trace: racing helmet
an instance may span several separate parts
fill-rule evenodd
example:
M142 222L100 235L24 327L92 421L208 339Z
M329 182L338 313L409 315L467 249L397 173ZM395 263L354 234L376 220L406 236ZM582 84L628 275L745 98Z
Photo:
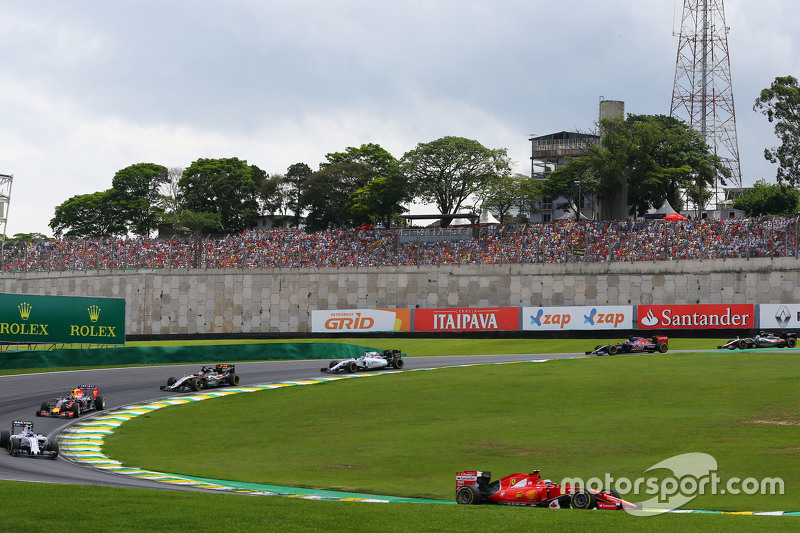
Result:
M72 390L72 395L75 397L82 396L82 391L80 388L76 388Z

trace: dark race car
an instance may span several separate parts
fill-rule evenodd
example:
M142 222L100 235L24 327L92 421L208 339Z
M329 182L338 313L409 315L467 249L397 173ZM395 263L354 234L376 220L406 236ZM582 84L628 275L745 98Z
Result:
M633 336L626 340L615 343L603 345L597 345L594 350L585 352L585 355L615 355L619 353L636 353L647 352L652 353L656 352L665 353L668 351L668 336L658 335L648 339L644 337Z
M166 385L159 386L161 390L172 391L189 391L196 392L204 388L212 388L226 386L235 386L239 384L240 378L235 372L235 365L226 363L213 366L203 366L198 372L178 378L174 377L169 377Z
M105 397L101 396L96 385L81 385L71 390L69 395L57 398L51 401L42 401L40 408L36 413L37 416L64 417L70 418L79 416L86 411L105 409L106 401Z
M12 431L0 431L0 447L6 448L11 456L17 456L24 455L29 456L48 457L54 459L58 456L59 451L59 447L56 441L50 439L44 435L38 434L33 431L33 421L28 421L14 420L12 423Z
M321 372L334 373L353 373L359 371L364 371L386 369L390 368L401 369L404 367L403 355L400 350L392 349L387 349L382 352L368 351L361 357L342 360L332 360L327 368L321 368Z
M458 504L470 505L485 504L556 508L593 509L616 510L641 509L640 505L621 499L618 493L612 489L608 490L598 490L556 484L547 479L542 479L538 470L532 472L512 474L491 482L491 473L486 471L467 471L458 473L456 479L456 500Z
M737 348L741 349L758 348L795 348L797 345L797 334L794 332L784 332L779 335L766 332L760 332L754 337L741 338L737 337L718 347L718 349L728 349L733 350Z

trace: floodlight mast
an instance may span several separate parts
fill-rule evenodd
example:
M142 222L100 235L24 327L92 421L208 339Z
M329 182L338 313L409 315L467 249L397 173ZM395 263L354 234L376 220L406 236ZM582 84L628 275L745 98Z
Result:
M713 151L731 171L731 186L741 189L742 183L727 35L730 29L725 23L724 0L684 0L681 28L679 38L670 116L682 119L690 126L699 132ZM716 201L720 201L719 187L716 183Z
M0 271L5 271L5 253L6 231L11 193L11 189L13 182L13 175L0 174L0 227L2 227L2 240L0 240Z

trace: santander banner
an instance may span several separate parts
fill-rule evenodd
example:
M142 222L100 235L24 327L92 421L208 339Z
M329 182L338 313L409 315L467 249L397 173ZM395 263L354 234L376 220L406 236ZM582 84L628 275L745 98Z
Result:
M584 330L596 330L632 329L633 319L633 306L578 306L574 307L523 307L522 314L522 329L526 331Z
M419 332L466 331L519 331L519 308L503 307L505 308L464 308L442 309L414 309L414 331Z
M377 332L410 331L411 309L386 309L360 310L311 310L311 328L313 333L344 333Z
M754 328L755 305L751 304L699 304L695 305L638 305L638 329L731 329Z

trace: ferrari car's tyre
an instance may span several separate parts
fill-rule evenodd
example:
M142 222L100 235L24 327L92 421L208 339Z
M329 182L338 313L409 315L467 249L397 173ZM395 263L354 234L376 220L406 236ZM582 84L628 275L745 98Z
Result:
M609 345L608 350L609 355L616 355L618 350L616 345Z
M355 361L351 361L347 366L347 371L351 373L353 373L357 372L358 368L358 366L356 362Z
M741 340L737 341L736 346L740 349L746 349L748 346L748 344L746 340L744 339L739 339Z
M340 361L338 360L333 360L329 363L328 368L331 369L340 363Z
M657 346L658 351L661 353L666 353L668 350L668 345L664 342L659 342Z
M10 440L10 431L0 431L0 447L7 448L9 444Z
M189 381L189 386L191 390L196 392L202 389L202 384L201 380L197 378L194 378Z
M96 400L95 401L95 409L98 410L104 410L106 405L106 400L104 396L98 396Z
M73 413L76 418L80 416L81 412L81 410L80 405L76 402L75 402L70 409Z
M786 341L786 346L789 348L795 348L797 345L797 339L793 337L789 337Z
M44 411L48 411L50 409L50 405L49 402L45 401L43 401L40 406L40 410Z
M52 453L51 458L56 459L59 453L59 446L57 442L52 440L50 442L49 448Z
M393 362L393 367L397 369L401 369L404 367L404 363L403 359L398 357Z
M175 384L177 382L177 378L175 377L169 377L167 381L167 386L171 386Z
M233 374L228 376L228 384L232 386L237 386L239 383L240 379L238 375L237 374Z
M458 504L469 505L477 505L481 503L481 495L477 487L471 485L469 486L463 486L458 489L456 493L456 500Z
M573 509L593 509L596 505L596 499L595 495L584 490L576 490L571 497L570 504Z

